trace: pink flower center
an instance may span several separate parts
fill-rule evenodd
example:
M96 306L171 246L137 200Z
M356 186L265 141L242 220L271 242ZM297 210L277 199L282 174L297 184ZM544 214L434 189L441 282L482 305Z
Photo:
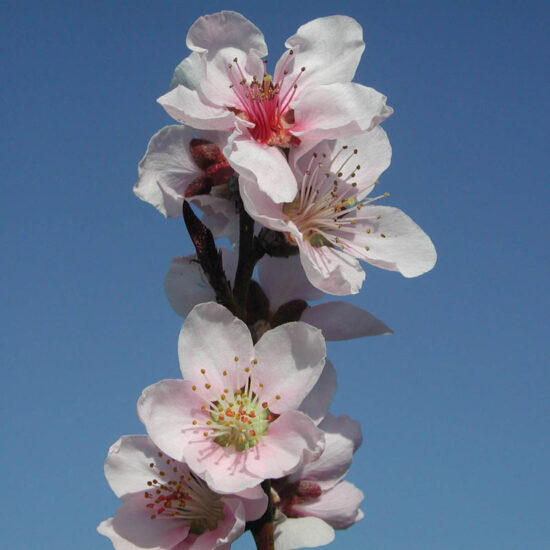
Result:
M214 530L224 518L223 503L220 496L209 489L207 485L201 479L197 477L183 464L164 456L162 452L158 452L158 460L149 464L150 468L155 475L153 479L147 482L148 489L144 493L151 519L176 519L183 520L189 525L191 534L199 535L205 532ZM159 466L160 461L165 463Z
M282 65L273 78L265 72L261 80L253 76L251 82L247 80L236 58L232 61L235 63L228 66L231 83L230 87L234 92L237 100L234 106L229 107L239 118L254 123L254 127L249 128L250 135L258 142L282 147L296 146L300 143L299 139L290 133L295 123L294 112L290 105L295 96L298 85L298 81L305 68L303 66L293 81L288 87L283 86L288 74L286 67L294 52L290 50Z

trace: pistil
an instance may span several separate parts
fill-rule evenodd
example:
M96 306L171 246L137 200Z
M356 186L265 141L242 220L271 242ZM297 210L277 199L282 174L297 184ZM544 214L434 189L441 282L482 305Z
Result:
M254 75L249 83L236 57L233 59L233 63L228 65L230 82L230 88L234 91L237 105L228 107L232 111L241 119L254 123L254 127L248 129L252 138L261 143L283 147L299 145L299 139L292 135L290 131L295 122L294 117L294 112L290 105L295 96L298 86L298 81L305 68L303 66L285 92L281 94L288 73L286 67L293 54L291 49L274 78L265 71L261 79Z
M158 452L158 460L148 465L155 477L147 482L148 489L144 493L151 519L175 519L184 520L190 527L190 532L197 535L214 530L224 518L222 497L210 490L203 480L197 477L184 465L170 458L164 456L162 452ZM159 461L165 462L163 466L159 467Z

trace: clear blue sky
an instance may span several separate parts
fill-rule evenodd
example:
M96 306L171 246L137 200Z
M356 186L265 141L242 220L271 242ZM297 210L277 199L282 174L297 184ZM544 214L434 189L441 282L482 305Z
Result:
M170 309L161 284L171 258L192 251L180 220L167 220L132 194L137 165L153 132L172 121L154 101L166 91L174 66L186 55L185 38L188 27L199 15L229 8L241 11L264 31L275 62L298 25L319 16L340 13L353 16L363 25L367 48L355 80L385 92L396 114L384 124L394 148L393 164L381 179L393 205L401 207L431 235L440 256L434 271L416 280L367 267L367 281L357 301L396 330L393 336L329 345L329 355L339 371L339 388L332 410L361 419L365 438L349 477L366 493L364 521L339 535L331 548L383 550L543 550L550 547L549 398L550 394L549 203L550 6L543 2L340 2L280 0L276 2L108 1L80 2L2 2L0 9L2 57L0 147L2 185L0 299L2 512L0 516L0 549L108 550L110 543L95 533L97 522L114 513L118 504L103 478L102 463L108 448L121 434L144 432L134 408L142 388L160 379L179 376L175 344L181 321ZM233 548L252 549L248 535Z

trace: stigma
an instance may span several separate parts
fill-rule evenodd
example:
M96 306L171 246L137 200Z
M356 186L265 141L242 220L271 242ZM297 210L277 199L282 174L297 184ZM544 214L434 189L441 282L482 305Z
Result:
M281 66L273 77L264 71L262 78L254 76L249 81L245 76L239 64L238 58L233 58L233 63L228 65L229 78L231 82L229 86L235 94L235 105L227 107L238 117L254 124L249 130L251 137L259 143L286 148L299 145L300 140L290 132L295 123L294 111L290 106L296 94L300 77L306 69L302 67L297 75L289 85L285 85L288 75L287 65L294 55L293 50L289 50Z

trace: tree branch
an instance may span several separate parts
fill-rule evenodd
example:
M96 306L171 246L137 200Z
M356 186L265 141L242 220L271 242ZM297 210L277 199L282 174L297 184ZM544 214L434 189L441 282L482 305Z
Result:
M236 314L236 306L229 282L226 277L223 267L221 252L216 248L214 239L211 232L198 218L187 201L184 201L182 208L183 218L187 229L195 248L198 260L209 282L215 293L217 302L223 305L233 313Z

